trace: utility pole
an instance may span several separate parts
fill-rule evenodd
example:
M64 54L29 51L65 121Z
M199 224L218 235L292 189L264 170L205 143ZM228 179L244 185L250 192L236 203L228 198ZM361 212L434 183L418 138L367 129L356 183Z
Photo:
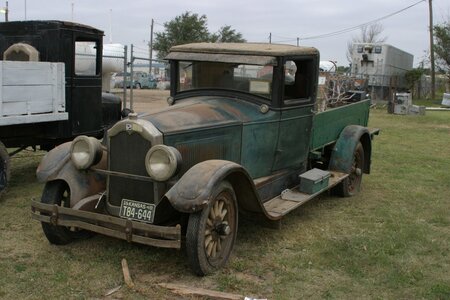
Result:
M27 19L27 0L25 0L24 3L24 18L26 22Z
M299 37L297 37L297 47L299 47Z
M154 19L152 19L151 22L150 42L149 43L149 76L152 72L152 58L153 40L153 33L154 23Z
M270 31L269 36L269 44L271 44L272 40L272 34Z
M110 9L109 20L109 25L110 29L109 27L110 34L109 39L109 43L112 44L112 9Z
M9 9L8 5L8 1L6 1L5 16L5 22L6 22L10 21L8 19Z
M435 66L434 49L434 45L433 24L433 15L432 4L432 0L429 0L429 22L430 42L430 48L431 78L431 100L435 100Z

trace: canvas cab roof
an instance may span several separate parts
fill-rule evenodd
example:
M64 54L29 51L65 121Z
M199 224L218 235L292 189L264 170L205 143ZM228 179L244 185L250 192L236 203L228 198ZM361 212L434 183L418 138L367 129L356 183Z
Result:
M310 47L299 47L290 45L286 45L262 43L194 43L190 44L180 45L172 47L166 59L197 61L209 61L252 64L269 65L276 65L277 61L277 57L290 56L300 56L307 55L318 56L319 53L317 49Z

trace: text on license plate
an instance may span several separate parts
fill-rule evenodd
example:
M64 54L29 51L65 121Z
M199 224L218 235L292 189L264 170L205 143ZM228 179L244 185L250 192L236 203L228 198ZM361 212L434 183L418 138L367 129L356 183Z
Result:
M119 216L123 218L141 221L151 223L153 223L155 207L155 205L126 199L122 199Z

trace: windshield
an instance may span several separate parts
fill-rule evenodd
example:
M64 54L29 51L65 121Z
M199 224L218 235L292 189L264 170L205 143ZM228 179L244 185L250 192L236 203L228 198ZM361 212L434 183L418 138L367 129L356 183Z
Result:
M185 91L201 89L224 89L244 92L264 97L270 99L272 90L273 66L269 65L264 66L217 62L195 62L179 61L178 84L178 91Z

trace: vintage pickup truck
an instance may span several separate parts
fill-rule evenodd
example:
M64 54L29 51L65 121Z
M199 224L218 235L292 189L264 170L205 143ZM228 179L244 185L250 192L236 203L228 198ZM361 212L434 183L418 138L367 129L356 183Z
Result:
M95 232L129 241L158 247L179 248L185 242L188 260L194 272L199 275L211 273L227 263L235 242L238 226L238 216L262 220L276 223L285 215L326 190L332 189L341 196L350 196L359 192L363 173L370 173L372 136L379 131L367 129L370 100L358 101L317 113L315 107L318 78L319 52L314 48L267 44L222 44L200 43L173 47L167 58L170 62L171 74L171 95L168 99L169 107L159 112L139 115L133 113L110 128L102 140L82 136L51 151L44 157L37 171L37 177L42 182L46 182L41 201L32 203L33 217L42 222L43 231L50 243L65 244L90 232Z

